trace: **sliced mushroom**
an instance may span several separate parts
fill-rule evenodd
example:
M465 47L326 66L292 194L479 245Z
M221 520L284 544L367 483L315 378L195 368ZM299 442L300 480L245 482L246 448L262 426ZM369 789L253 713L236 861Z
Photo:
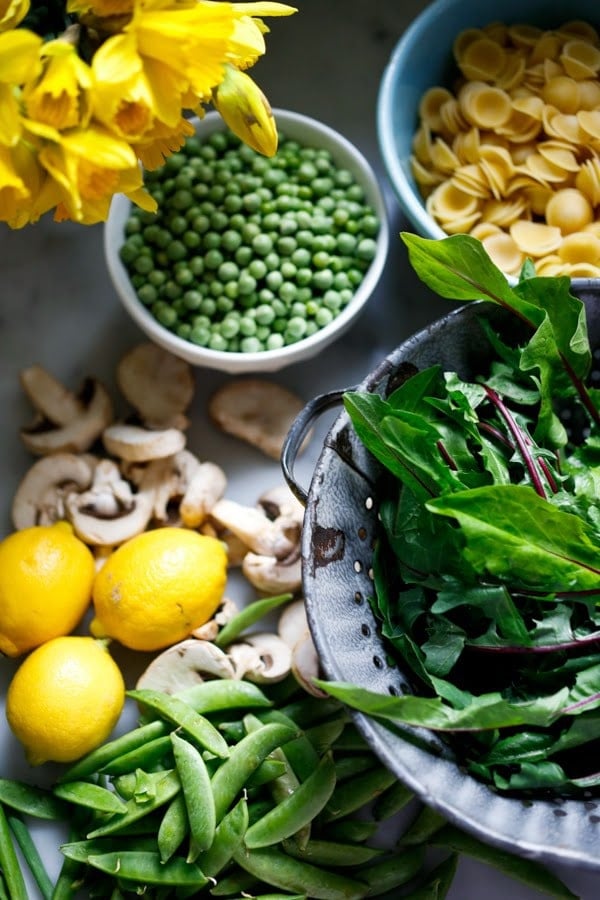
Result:
M295 546L289 555L283 559L279 559L273 556L257 554L252 552L247 553L242 562L242 573L246 578L257 590L266 594L297 593L302 587L302 566L300 550L299 546Z
M214 641L222 627L234 617L239 611L238 607L230 598L224 598L221 604L211 619L191 632L191 636L200 640Z
M134 347L123 356L117 366L116 379L121 392L138 414L145 425L152 428L174 427L180 430L188 427L189 421L185 414L194 396L195 384L191 365L151 342L145 342Z
M60 426L65 425L80 417L84 411L84 407L79 397L65 386L50 373L40 365L32 365L22 370L19 377L21 385L32 404L43 419Z
M73 493L67 496L65 502L67 514L78 536L88 544L108 546L117 545L145 530L151 518L154 502L154 492L149 489L133 493L130 483L122 478L118 467L114 461L106 459L99 462L94 473L94 479L89 490L77 494Z
M306 634L294 647L292 654L292 672L295 678L307 692L317 697L322 698L328 696L322 689L315 685L313 679L317 678L321 675L319 658L317 651L310 634Z
M282 558L292 552L299 540L299 526L295 520L282 516L272 521L259 509L242 504L227 498L222 498L215 503L210 513L211 519L240 538L247 547L255 553Z
M227 549L227 564L229 568L236 568L241 566L244 558L248 551L248 547L237 535L209 520L205 520L198 529L202 534L206 534L217 538L223 542Z
M85 382L78 396L82 409L79 415L63 424L54 422L44 417L39 408L40 415L31 425L20 430L21 437L28 450L37 455L44 455L60 452L82 452L89 449L113 419L113 404L106 389L97 379L89 378ZM44 405L42 400L40 406Z
M222 468L215 463L208 461L199 464L188 482L179 507L182 522L186 527L197 528L201 525L212 510L217 501L223 497L227 486L227 478Z
M258 505L271 520L275 520L283 516L296 522L300 528L304 519L305 509L301 502L296 498L287 484L283 482L262 493L258 500Z
M145 462L174 455L183 449L186 443L186 436L181 430L174 428L155 430L136 425L124 423L114 423L103 430L102 439L106 450L111 454L121 459L132 462Z
M235 671L233 665L227 654L210 641L189 638L170 647L158 655L149 665L137 681L136 688L158 690L171 695L187 689L210 678L235 678Z
M65 498L70 493L83 491L91 485L93 476L93 468L87 457L69 453L57 453L40 458L29 468L14 494L12 505L12 519L15 529L20 530L31 526L52 524L66 515Z
M309 628L304 601L303 599L298 599L286 605L279 616L277 628L278 634L285 643L292 648L309 633Z
M270 457L279 460L286 435L293 422L304 406L304 402L299 396L275 382L257 378L242 378L226 382L214 392L209 401L208 410L211 419L225 432L254 446Z
M236 679L245 679L259 683L277 682L282 680L291 672L292 656L290 648L277 635L264 632L260 632L243 637L245 639L227 646L227 654L233 665Z

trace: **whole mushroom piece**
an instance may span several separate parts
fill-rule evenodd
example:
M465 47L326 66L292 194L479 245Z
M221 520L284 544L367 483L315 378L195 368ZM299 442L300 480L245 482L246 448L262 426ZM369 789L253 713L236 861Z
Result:
M113 419L113 403L103 383L94 378L86 378L76 396L70 392L40 366L21 372L21 381L38 414L30 425L21 429L20 434L23 443L30 452L40 456L60 452L80 453L89 450ZM61 395L64 402L60 402Z
M195 388L194 376L190 365L152 342L145 342L132 347L119 361L116 374L117 381L120 391L136 412L145 426L159 429L172 428L184 430L189 424L186 412L194 396Z
M15 529L19 530L37 525L49 525L66 516L66 498L72 493L76 494L83 491L92 484L94 465L87 455L62 452L40 457L28 470L18 486L12 501L12 520Z

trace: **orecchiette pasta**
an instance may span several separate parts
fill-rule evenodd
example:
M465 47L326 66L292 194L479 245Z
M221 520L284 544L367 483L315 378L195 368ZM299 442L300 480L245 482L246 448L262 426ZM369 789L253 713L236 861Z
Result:
M446 233L469 233L480 239L495 262L508 274L517 274L527 257L532 260L539 274L600 277L600 35L588 22L575 20L548 31L525 23L510 25L499 22L462 31L452 45L458 72L454 85L434 86L423 94L419 107L419 124L413 140L411 163L413 176L424 199L427 210Z

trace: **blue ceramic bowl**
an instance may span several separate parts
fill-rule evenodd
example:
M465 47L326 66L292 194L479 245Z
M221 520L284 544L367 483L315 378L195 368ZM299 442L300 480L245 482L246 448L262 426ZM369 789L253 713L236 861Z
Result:
M450 86L456 71L452 55L452 45L457 35L464 29L483 26L493 22L508 24L523 23L549 29L573 20L582 20L600 28L600 4L596 0L490 0L434 0L415 18L401 37L393 51L382 77L378 98L377 115L378 140L386 171L402 210L418 234L436 239L446 235L428 213L410 170L411 143L418 124L418 106L423 93L432 86L443 85Z

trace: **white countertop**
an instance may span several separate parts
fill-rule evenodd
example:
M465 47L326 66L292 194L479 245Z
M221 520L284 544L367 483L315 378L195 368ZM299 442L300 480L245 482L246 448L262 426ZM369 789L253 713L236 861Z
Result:
M378 83L393 46L412 17L425 5L422 0L392 2L357 0L298 0L299 13L291 18L271 19L267 55L252 72L268 95L272 105L311 115L340 130L361 149L379 171L388 201L391 231L391 249L384 276L372 301L354 328L327 352L327 364L315 360L296 365L271 377L298 392L305 400L329 390L353 385L404 339L448 310L450 302L431 296L410 270L398 231L409 230L386 183L377 145L375 120ZM3 448L0 458L0 536L10 532L10 502L18 481L32 460L20 442L18 430L33 414L19 387L18 372L27 365L39 362L74 389L86 374L97 375L114 388L114 366L123 351L144 338L122 310L105 270L102 247L102 228L44 222L15 233L0 224L0 263L2 274L2 299L0 303L0 418ZM216 432L206 418L206 399L229 375L199 370L188 446L206 460L217 457L229 475L231 497L253 503L261 489L282 480L278 464ZM495 900L539 900L539 894L485 866L464 859L448 898L453 900ZM2 721L0 725L1 776L41 779L39 772L27 769L21 750ZM600 876L571 869L557 869L572 891L585 900L600 898ZM298 477L308 480L319 451L319 433L298 465ZM52 873L60 863L57 848L44 831L43 850ZM4 659L0 664L1 703L16 663Z

